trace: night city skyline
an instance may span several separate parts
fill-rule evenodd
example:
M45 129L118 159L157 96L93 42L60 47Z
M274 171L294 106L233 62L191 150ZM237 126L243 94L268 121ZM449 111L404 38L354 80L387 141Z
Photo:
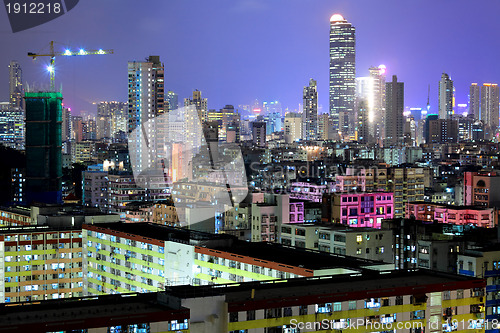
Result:
M220 1L209 4L201 1L159 3L154 7L137 8L127 1L101 3L86 1L79 4L78 9L42 26L14 34L8 33L6 14L2 11L4 51L0 56L0 77L8 77L8 65L11 60L17 60L23 68L24 82L48 85L49 80L45 68L46 59L41 58L34 62L26 56L27 52L41 52L52 40L71 47L114 49L115 54L101 57L61 58L56 60L56 87L63 85L64 103L78 113L82 110L95 112L94 102L109 100L127 101L126 76L127 61L141 60L150 55L159 55L164 63L166 89L175 91L181 99L189 96L195 88L201 90L211 109L219 109L228 104L237 105L276 100L292 111L302 103L302 88L311 78L317 80L319 104L323 113L328 111L328 49L329 17L335 13L341 14L356 27L356 77L369 76L368 67L386 64L388 77L395 74L405 85L405 107L424 107L427 101L427 90L430 83L431 113L437 113L438 83L443 71L450 75L456 88L456 103L467 103L470 83L498 82L500 70L495 64L495 52L500 46L495 34L500 25L493 16L500 6L491 1L476 1L473 6L464 1L452 1L407 3L361 1L357 3L320 1L309 3L294 1L285 3L281 1L268 2L248 0L236 2ZM0 80L0 100L8 100L8 86L6 80ZM137 24L124 24L121 18L133 12Z
M135 333L187 332L242 333L362 332L378 333L500 333L500 71L497 55L500 50L500 1L406 0L167 0L5 0L0 16L0 217L0 332Z

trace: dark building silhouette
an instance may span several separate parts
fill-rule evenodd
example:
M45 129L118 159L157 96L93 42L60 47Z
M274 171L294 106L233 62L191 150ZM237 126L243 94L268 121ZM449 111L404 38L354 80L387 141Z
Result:
M404 82L397 82L397 76L393 74L392 81L386 83L386 112L385 123L386 145L393 146L402 143L403 139L403 127L404 95Z
M62 203L62 142L61 138L62 132L62 94L58 92L29 92L25 94L26 112L26 157L27 161L26 168L26 203L29 204L35 201L43 203Z

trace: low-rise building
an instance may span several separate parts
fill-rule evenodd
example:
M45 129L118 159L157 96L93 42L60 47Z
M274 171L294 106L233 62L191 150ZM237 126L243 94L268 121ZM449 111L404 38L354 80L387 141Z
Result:
M82 179L83 185L83 196L82 201L85 206L97 207L103 212L107 211L108 189L108 185L109 181L108 176L108 172L102 171L90 171L86 170L88 171L83 171Z
M374 192L372 193L335 193L326 198L328 206L323 208L331 211L331 218L329 222L338 223L354 227L367 227L380 228L382 220L394 217L394 210L393 193L385 192Z
M281 226L280 235L280 243L286 245L317 250L324 252L331 253L372 260L382 261L388 263L393 263L392 231L388 229L362 228L356 228L339 225L331 225L327 226L318 224L285 224Z
M195 285L218 284L313 276L341 274L372 269L378 270L391 269L381 263L359 258L337 255L267 243L259 243L240 241L229 235L216 235L179 228L168 227L150 223L113 223L107 224L84 225L83 231L84 253L83 263L84 271L84 295L96 295L108 293L139 292L152 292L170 285L189 284Z
M414 218L418 220L431 222L436 221L439 223L446 223L462 225L470 224L480 227L495 227L498 223L498 216L496 213L494 208L471 206L456 206L425 202L408 202L406 205L406 218Z

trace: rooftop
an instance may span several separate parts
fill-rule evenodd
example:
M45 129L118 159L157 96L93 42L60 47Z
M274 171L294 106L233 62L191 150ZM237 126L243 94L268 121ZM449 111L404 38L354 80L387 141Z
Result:
M401 270L388 273L369 272L344 275L239 283L224 285L190 286L180 286L168 287L165 291L153 293L138 293L70 298L22 303L0 304L0 329L4 332L41 332L124 325L130 324L189 319L191 314L198 315L196 308L188 309L180 305L183 299L219 296L224 296L229 312L339 301L376 298L403 295L412 295L423 296L427 293L449 290L473 288L483 288L486 284L485 280L464 276L421 270Z
M150 223L102 223L91 225L95 228L104 228L163 241L171 241L191 244L212 249L282 264L314 270L340 268L363 270L365 266L384 265L383 262L364 259L337 254L332 254L324 252L272 243L260 242L248 242L239 240L235 237L227 234L214 234L167 226Z
M31 226L16 226L4 227L0 228L0 235L6 234L19 233L37 233L41 232L64 231L81 231L81 228L76 226L59 226L37 225L33 225Z
M18 206L14 206L16 207L0 207L0 211L4 211L13 213L21 215L30 216L31 209L26 207Z
M412 202L408 202L409 205L415 204L433 206L437 206L441 208L446 208L456 210L467 210L471 209L476 210L492 210L493 208L478 206L471 206L473 205L466 206L464 205L460 206L444 204L431 202L418 201L414 201Z
M333 22L346 21L342 15L338 14L335 14L331 16L330 21L331 22Z
M168 292L175 296L185 298L194 297L225 294L228 301L238 302L254 300L266 300L273 299L282 301L288 297L295 298L303 296L320 295L325 298L329 297L331 301L336 299L328 295L335 295L349 299L356 299L346 293L352 292L357 294L362 291L371 291L372 297L379 297L388 292L392 296L397 294L395 288L403 288L402 294L425 293L424 286L445 290L462 289L464 282L480 287L485 285L484 280L470 277L427 270L400 270L388 272L369 272L352 274L298 278L286 280L280 280L249 282L237 284L204 286L176 286L168 288ZM255 290L253 299L251 295L251 290Z
M54 331L133 324L146 322L162 321L189 318L189 310L183 308L175 310L158 301L158 293L131 294L111 295L61 299L36 302L0 304L0 331L5 332L41 332Z
M274 243L258 242L248 242L236 240L230 247L222 246L215 246L210 248L217 250L223 251L239 255L246 256L268 261L307 269L318 270L339 268L364 270L366 266L379 265L384 265L385 263L378 261L364 259L337 254L330 253L301 248Z

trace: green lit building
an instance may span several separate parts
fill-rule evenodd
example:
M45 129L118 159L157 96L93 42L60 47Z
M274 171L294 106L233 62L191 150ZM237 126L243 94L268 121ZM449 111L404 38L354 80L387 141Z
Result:
M25 94L26 110L26 157L27 161L26 174L26 203L29 204L33 202L50 203L62 203L62 150L62 142L61 138L62 132L62 94L58 92L28 92Z

